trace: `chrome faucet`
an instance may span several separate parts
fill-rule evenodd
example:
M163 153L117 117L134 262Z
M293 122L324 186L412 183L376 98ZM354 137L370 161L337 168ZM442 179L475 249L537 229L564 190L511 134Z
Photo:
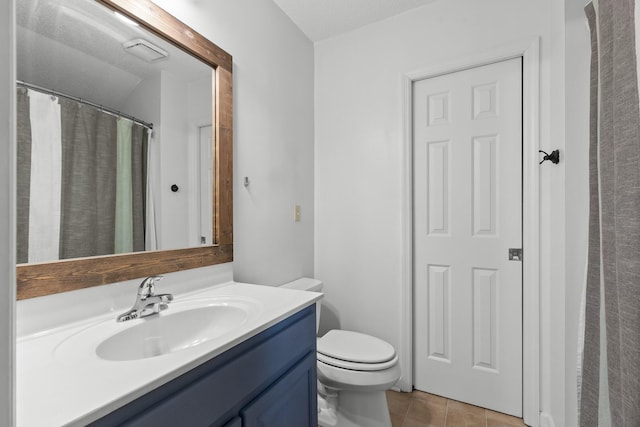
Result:
M117 318L118 323L133 319L141 318L158 313L163 310L167 309L170 302L173 301L173 295L169 294L155 294L155 282L160 281L164 276L150 276L143 280L138 289L136 300L132 308L128 311L119 315Z

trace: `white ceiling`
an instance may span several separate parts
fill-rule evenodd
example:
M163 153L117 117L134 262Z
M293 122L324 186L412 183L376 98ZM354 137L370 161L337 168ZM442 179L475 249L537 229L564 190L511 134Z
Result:
M313 42L319 41L390 17L433 2L436 0L273 0Z
M114 13L96 2L84 0L21 0L16 2L17 44L17 78L22 81L86 100L118 110L136 87L146 79L165 71L185 81L191 81L211 76L211 68L207 65L140 27L119 20ZM169 52L168 58L149 63L126 52L122 45L124 41L142 38Z

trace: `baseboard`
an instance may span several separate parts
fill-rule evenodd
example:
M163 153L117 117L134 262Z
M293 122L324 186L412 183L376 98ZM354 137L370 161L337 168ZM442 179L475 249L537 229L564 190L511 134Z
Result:
M401 375L401 377L394 385L391 389L395 391L408 392L414 391L413 390L413 385L412 381L408 381L403 377Z
M551 414L545 412L541 412L540 415L540 427L555 427L555 423Z

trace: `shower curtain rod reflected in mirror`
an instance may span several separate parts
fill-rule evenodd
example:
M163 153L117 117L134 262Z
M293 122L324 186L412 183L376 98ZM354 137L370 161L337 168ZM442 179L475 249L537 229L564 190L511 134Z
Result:
M108 114L114 115L114 116L128 119L146 128L151 132L153 129L153 124L144 121L116 110L76 97L62 93L46 88L18 80L15 83L19 86L37 91L54 96L61 97L81 103L98 109Z

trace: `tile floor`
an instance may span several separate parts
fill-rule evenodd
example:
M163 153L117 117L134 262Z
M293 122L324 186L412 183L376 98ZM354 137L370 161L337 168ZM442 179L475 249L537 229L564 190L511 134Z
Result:
M526 427L522 420L511 416L489 410L420 391L415 390L411 393L403 393L391 391L387 391L387 398L393 427Z

